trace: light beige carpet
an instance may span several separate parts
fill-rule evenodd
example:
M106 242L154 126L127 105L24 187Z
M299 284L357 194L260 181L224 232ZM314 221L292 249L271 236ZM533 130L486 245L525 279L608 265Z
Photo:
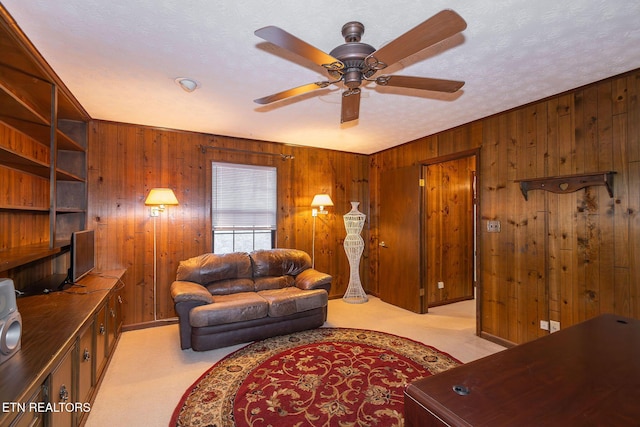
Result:
M204 352L184 351L180 350L177 324L126 332L121 337L112 360L91 410L86 426L91 427L122 426L168 426L173 411L185 390L216 362L226 355L242 347L241 345ZM377 298L371 297L368 303L360 304L348 304L340 299L330 300L326 327L345 327L377 330L406 337L436 347L463 362L468 362L505 349L500 346L475 336L475 301L468 301L430 309L428 314L419 315L382 302Z

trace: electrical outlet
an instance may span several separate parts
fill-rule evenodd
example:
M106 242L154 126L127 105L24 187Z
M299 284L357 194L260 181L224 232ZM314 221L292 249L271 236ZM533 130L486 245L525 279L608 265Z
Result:
M444 289L444 282L442 281L440 281L436 284L438 285L438 289Z
M487 231L490 232L496 233L501 231L501 226L500 221L496 220L490 220L488 221L487 222Z
M549 322L545 320L540 320L540 329L549 331L548 330L550 329Z
M553 321L553 320L549 322L550 324L550 332L552 333L556 332L560 330L560 322L558 321Z

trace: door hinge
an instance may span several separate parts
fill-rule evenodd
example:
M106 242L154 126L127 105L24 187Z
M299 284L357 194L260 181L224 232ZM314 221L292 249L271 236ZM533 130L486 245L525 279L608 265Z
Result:
M419 178L419 186L421 187L425 187L425 179L421 178L420 180Z
M421 288L419 292L419 296L422 297L425 295L425 291L424 288Z

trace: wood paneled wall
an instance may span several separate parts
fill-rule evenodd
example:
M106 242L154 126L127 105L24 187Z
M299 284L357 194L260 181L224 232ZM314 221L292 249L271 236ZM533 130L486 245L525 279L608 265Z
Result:
M364 214L369 204L369 173L368 156L304 147L185 132L174 131L117 123L93 121L89 133L89 227L97 230L97 266L100 271L127 267L125 297L124 323L130 325L153 321L153 238L154 222L143 202L152 187L171 187L174 191L181 205L169 208L156 219L157 253L157 320L175 316L169 290L179 261L210 251L211 245L210 205L211 201L211 161L276 166L279 185L277 246L302 249L312 254L312 220L310 203L315 193L330 193L335 205L328 215L319 216L316 223L315 258L316 268L334 276L331 297L342 296L348 284L349 266L342 245L345 233L342 215L350 210L350 201L360 201ZM291 160L260 153L290 154L295 157ZM233 150L211 149L201 150L201 146L214 146ZM367 281L367 271L363 268L362 274L363 284ZM365 229L362 234L366 241L369 233ZM369 254L365 247L365 260ZM236 151L243 150L259 154Z
M335 203L328 216L318 217L316 240L316 267L335 276L332 297L340 296L346 289L350 267L341 247L344 231L341 215L349 210L349 200L357 200L368 219L363 234L366 243L362 269L363 287L375 295L383 284L378 281L378 213L381 204L395 201L379 199L380 177L383 170L418 164L479 147L479 300L481 307L480 330L485 337L511 343L525 342L547 333L539 328L539 320L558 320L563 328L606 311L640 319L640 107L638 103L640 71L635 71L368 156L302 147L96 121L92 123L89 140L89 224L98 230L98 262L101 269L127 267L125 323L132 324L153 320L153 223L143 202L150 187L167 186L175 189L181 205L170 208L158 218L158 319L174 316L168 290L179 261L210 250L210 164L213 160L278 166L280 190L278 232L278 247L295 247L311 252L311 199L315 193L329 192ZM613 199L603 187L593 187L566 195L533 190L526 202L514 180L610 170L616 171ZM293 160L221 150L199 150L201 145L295 155ZM501 233L486 233L486 220L501 221Z
M370 183L371 211L369 237L369 278L367 291L379 295L381 284L379 280L379 224L378 217L381 203L398 203L393 200L382 200L380 194L380 176L384 171L409 166L414 166L429 162L440 157L450 159L450 155L467 151L480 147L482 143L482 122L473 123L420 139L370 156Z
M379 198L379 177L382 170L414 164L460 151L481 147L479 168L480 210L479 233L480 327L483 335L498 341L522 343L548 333L539 328L539 320L557 320L564 328L607 311L640 319L640 106L637 99L640 88L640 71L636 70L570 92L499 114L371 156L371 218L370 241L377 243L376 215L381 203L394 203ZM533 190L526 202L514 180L594 172L615 170L614 197L610 198L604 187L591 187L567 195ZM371 244L369 287L374 290L383 285L377 282L377 245ZM486 233L487 220L501 221L501 233Z

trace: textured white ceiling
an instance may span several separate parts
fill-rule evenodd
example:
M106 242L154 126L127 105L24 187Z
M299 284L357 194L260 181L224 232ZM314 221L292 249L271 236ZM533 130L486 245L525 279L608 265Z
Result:
M369 154L620 73L640 67L640 1L636 0L446 0L371 0L363 2L280 0L28 0L1 0L5 7L93 118L332 149ZM359 121L340 125L340 88L335 86L268 106L255 105L253 99L327 78L318 67L256 37L253 30L274 24L327 53L345 41L339 33L343 24L354 19L363 23L366 29L362 41L379 48L441 10L454 9L468 24L467 30L384 71L390 73L466 81L460 93L447 96L431 92L367 85L363 90ZM192 93L183 92L173 81L182 75L196 79L202 87Z

